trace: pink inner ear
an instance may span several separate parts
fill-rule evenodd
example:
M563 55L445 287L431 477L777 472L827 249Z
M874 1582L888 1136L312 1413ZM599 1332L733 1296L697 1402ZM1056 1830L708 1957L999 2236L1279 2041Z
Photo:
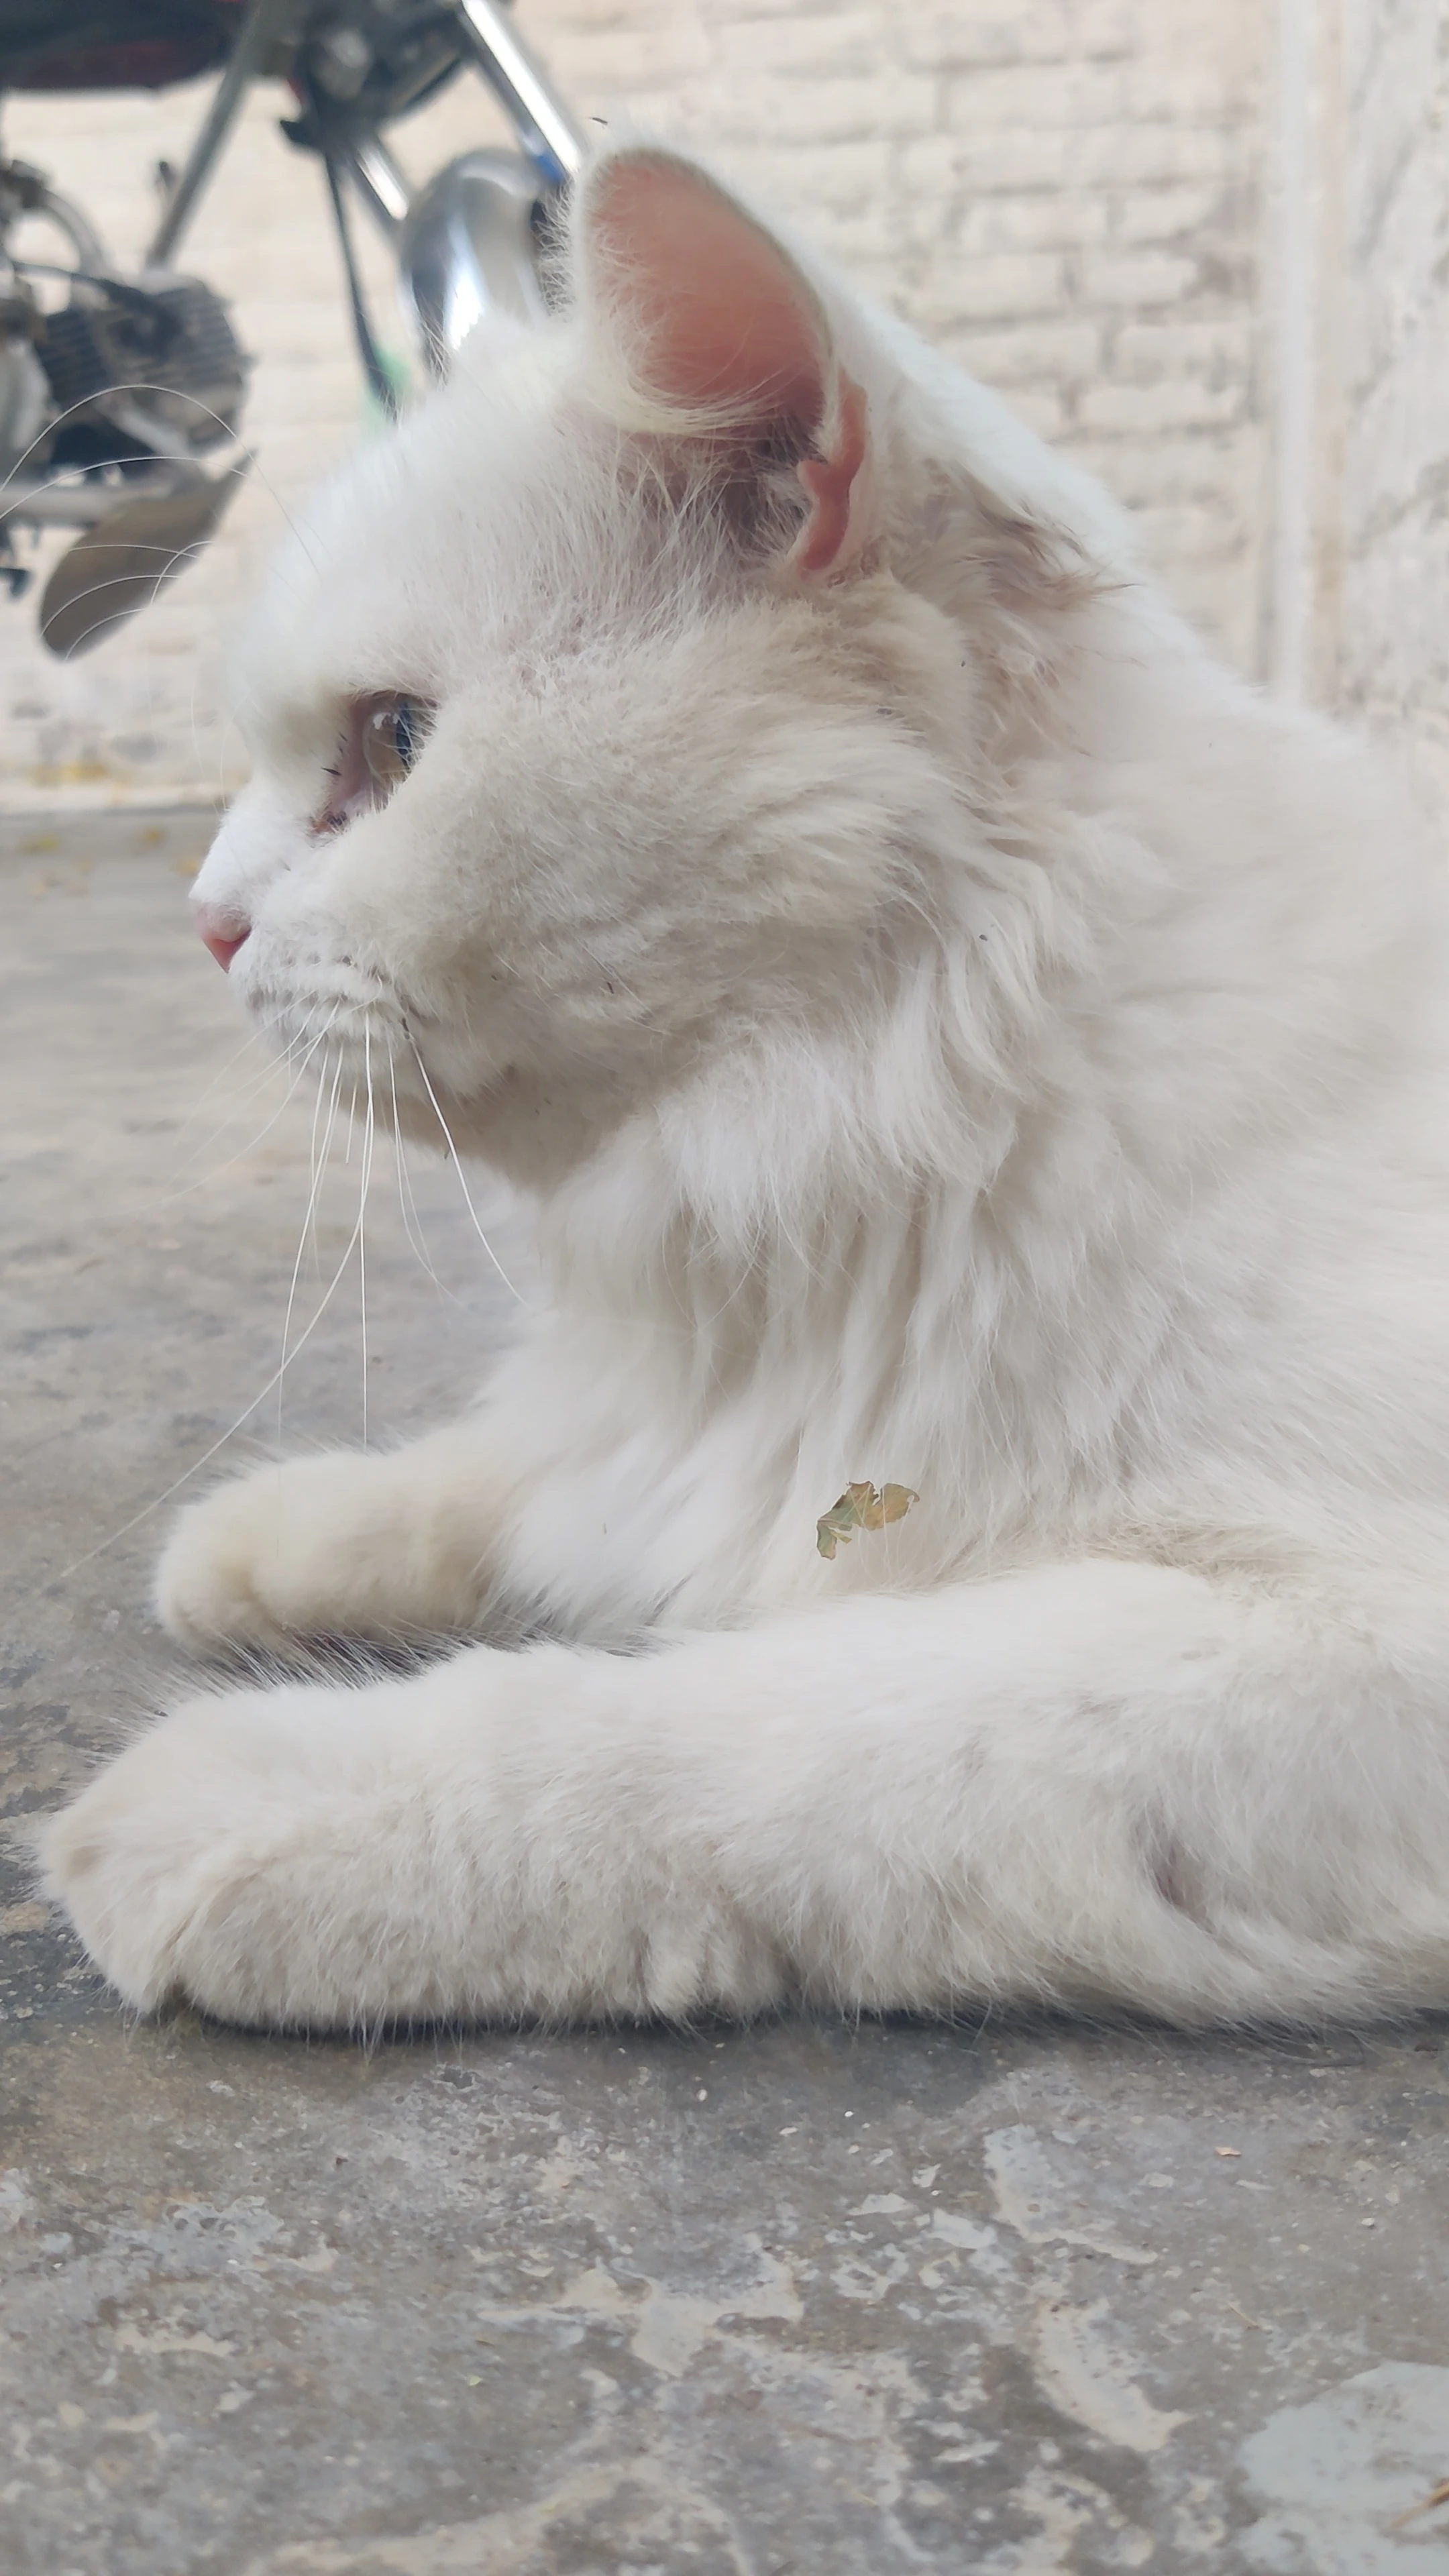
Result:
M812 504L810 516L794 551L793 560L799 571L821 574L848 555L852 499L867 456L866 403L862 389L842 370L839 377L838 423L824 458L804 458L797 467L798 477Z
M588 227L606 279L642 333L635 360L649 388L680 407L722 407L760 420L787 422L807 435L815 431L825 410L828 358L821 325L802 283L776 245L703 176L663 157L630 155L604 168L591 193Z

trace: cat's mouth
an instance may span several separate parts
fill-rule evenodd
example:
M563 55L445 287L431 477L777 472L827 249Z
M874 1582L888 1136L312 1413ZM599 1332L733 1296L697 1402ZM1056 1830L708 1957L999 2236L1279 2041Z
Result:
M244 947L231 971L250 1015L284 1059L291 1064L324 1061L345 1085L377 1073L386 1085L392 1067L401 1083L415 1051L408 1014L399 998L345 953L314 963L302 990L292 976L279 976L269 968L263 942L254 936Z
M458 1096L436 1063L429 1065L429 1039L437 1035L426 1014L417 1012L344 953L319 964L304 995L271 979L261 959L247 963L243 994L247 1007L300 1085L320 1084L319 1097L368 1105L379 1126L407 1131L436 1141L440 1126L448 1133L441 1101L459 1114Z

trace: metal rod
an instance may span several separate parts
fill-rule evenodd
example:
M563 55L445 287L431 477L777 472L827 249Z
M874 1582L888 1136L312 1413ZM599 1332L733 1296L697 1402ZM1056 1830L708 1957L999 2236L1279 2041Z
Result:
M406 218L413 194L393 155L376 132L348 138L345 157L350 174L370 214L389 238L395 237Z
M222 74L208 113L182 171L171 192L160 223L145 256L145 266L167 266L193 211L193 207L243 104L246 93L291 14L295 0L253 0Z
M586 158L585 140L550 87L545 75L496 0L454 0L455 14L473 40L468 49L514 125L525 148L551 184L560 184L578 174Z
M399 411L398 394L387 373L373 334L351 236L341 182L341 165L330 149L324 148L322 157L346 279L355 337L368 386L385 419L396 419Z

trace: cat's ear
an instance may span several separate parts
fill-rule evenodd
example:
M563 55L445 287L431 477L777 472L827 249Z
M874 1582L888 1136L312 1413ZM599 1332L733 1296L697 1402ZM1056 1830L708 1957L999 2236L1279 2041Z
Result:
M697 166L656 149L611 153L583 181L573 226L577 285L596 335L608 345L632 383L678 437L709 440L741 457L792 463L808 508L788 561L807 576L839 573L857 560L869 534L869 436L865 396L838 361L825 311L808 281L783 248Z

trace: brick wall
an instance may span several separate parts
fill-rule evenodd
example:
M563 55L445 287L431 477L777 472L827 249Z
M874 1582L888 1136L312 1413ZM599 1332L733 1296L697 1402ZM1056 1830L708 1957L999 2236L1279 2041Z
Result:
M1340 559L1338 593L1324 608L1326 687L1381 732L1397 732L1449 806L1449 246L1449 7L1444 0L1353 0L1346 13L1342 284L1345 323L1338 363L1326 352L1323 402L1340 405L1342 468L1328 536Z
M1258 361L1266 13L1247 0L1024 0L843 0L520 0L521 21L580 115L636 122L701 146L1076 454L1141 513L1153 555L1185 604L1242 665L1256 666L1263 623L1265 436ZM318 169L276 138L277 94L257 96L195 226L186 261L235 301L240 332L259 358L247 425L259 466L208 558L122 636L73 666L57 667L36 645L29 610L0 611L0 796L202 790L236 778L241 754L224 721L220 675L223 631L286 507L365 427ZM178 161L202 101L190 91L163 97L8 102L5 140L79 197L118 248L135 251L155 216L146 174L159 154ZM500 134L485 92L469 80L394 137L400 159L418 177L459 147ZM369 251L380 310L389 310L385 260Z

